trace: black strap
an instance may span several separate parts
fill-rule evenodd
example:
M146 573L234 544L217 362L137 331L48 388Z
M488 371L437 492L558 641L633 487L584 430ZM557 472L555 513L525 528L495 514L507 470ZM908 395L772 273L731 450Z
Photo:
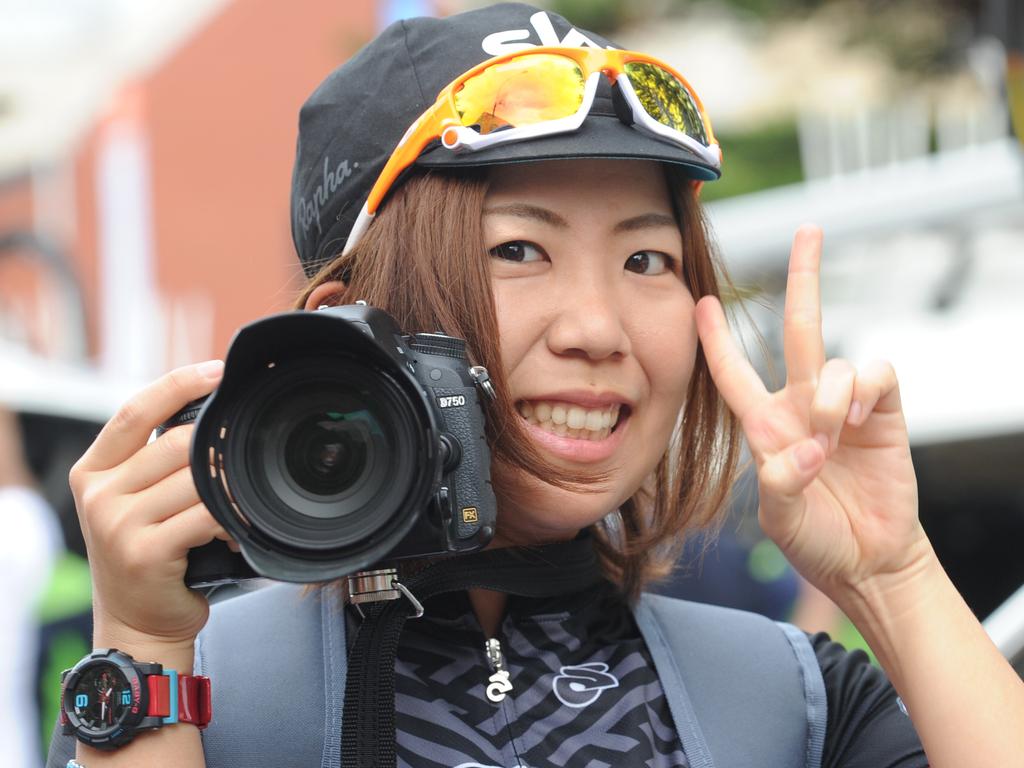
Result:
M342 768L393 768L396 764L394 706L395 657L404 623L415 612L411 600L401 599L373 604L364 610L365 618L358 629L349 653L342 728ZM570 541L526 549L504 548L446 559L428 567L406 580L405 585L421 602L439 594L475 588L491 589L524 597L546 597L579 591L597 583L602 577L592 540L585 536Z

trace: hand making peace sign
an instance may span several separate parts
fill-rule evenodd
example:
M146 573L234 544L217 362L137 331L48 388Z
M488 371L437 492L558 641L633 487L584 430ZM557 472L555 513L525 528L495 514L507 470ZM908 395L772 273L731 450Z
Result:
M697 326L713 380L741 423L757 466L760 495L759 519L765 531L804 577L835 599L848 588L858 589L877 577L909 577L931 551L917 516L917 489L895 373L888 363L872 363L859 370L844 359L825 360L821 324L819 281L822 235L818 228L805 225L795 235L789 266L784 319L784 341L787 382L781 390L770 394L730 334L720 303L713 297L704 297L697 305Z

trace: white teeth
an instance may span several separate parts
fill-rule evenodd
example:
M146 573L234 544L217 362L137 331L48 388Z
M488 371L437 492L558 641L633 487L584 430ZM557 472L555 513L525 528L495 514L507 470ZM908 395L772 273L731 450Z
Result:
M542 422L550 420L552 416L552 408L549 403L541 402L536 405L534 412L539 422Z
M567 423L570 429L580 429L584 427L586 422L586 412L584 409L576 407L571 407L568 411L566 424Z
M598 409L587 409L580 406L562 403L537 401L531 402L522 401L518 405L519 413L529 422L557 435L596 441L606 439L619 419L620 404L615 404Z

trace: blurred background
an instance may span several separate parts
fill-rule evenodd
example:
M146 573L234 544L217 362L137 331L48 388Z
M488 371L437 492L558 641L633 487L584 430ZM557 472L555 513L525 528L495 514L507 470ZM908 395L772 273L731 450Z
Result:
M290 306L302 280L289 236L288 194L298 107L323 77L391 21L412 15L444 15L488 3L453 0L177 0L0 0L0 413L0 490L36 486L48 504L5 502L0 523L0 589L6 605L0 635L0 732L4 744L17 744L13 766L37 766L55 714L58 674L90 647L88 566L67 484L67 470L118 405L138 387L174 366L221 356L238 325ZM679 68L703 97L724 151L724 177L702 192L723 258L748 302L736 319L756 354L755 326L768 345L762 368L781 370L781 299L792 232L807 220L824 227L823 302L828 353L854 359L889 358L899 373L921 493L921 518L955 583L1008 657L1024 665L1024 431L1024 157L1024 7L1016 0L550 0L536 3L629 47L651 52ZM664 591L747 607L859 642L842 617L801 584L758 532L752 490L741 489L719 544L691 546Z

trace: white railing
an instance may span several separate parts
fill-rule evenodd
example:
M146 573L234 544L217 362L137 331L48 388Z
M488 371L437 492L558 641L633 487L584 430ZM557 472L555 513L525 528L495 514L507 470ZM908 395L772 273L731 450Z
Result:
M926 226L950 226L979 213L1008 209L1024 204L1024 160L1019 142L1008 137L960 149L911 159L902 163L868 168L848 174L781 187L710 203L707 210L718 242L729 268L741 279L748 270L783 268L795 228L808 221L822 226L830 242L855 237L860 238Z

